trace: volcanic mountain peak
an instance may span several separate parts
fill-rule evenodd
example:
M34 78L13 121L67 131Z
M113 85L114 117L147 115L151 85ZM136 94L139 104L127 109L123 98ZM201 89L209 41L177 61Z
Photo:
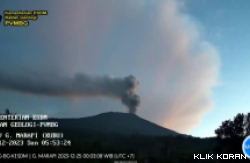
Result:
M76 130L82 130L86 129L97 132L112 134L131 135L136 135L134 134L149 136L149 135L154 136L180 135L182 135L172 130L162 127L151 122L141 118L138 116L134 114L129 113L111 112L106 112L108 113L103 113L93 116L83 118L75 119L61 119L59 123L64 128L73 128Z

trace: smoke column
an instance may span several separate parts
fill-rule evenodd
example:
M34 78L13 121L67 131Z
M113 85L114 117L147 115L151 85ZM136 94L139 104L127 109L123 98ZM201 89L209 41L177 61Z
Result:
M119 98L125 106L126 105L129 109L129 113L135 114L136 110L140 103L140 99L136 92L139 85L139 81L134 77L130 76L123 78L115 78L107 76L101 77L96 77L80 73L76 74L73 78L63 78L59 77L49 78L43 78L45 79L29 76L8 75L5 73L0 73L0 88L8 90L12 90L27 93L50 96L69 97L99 97L97 96L108 97Z

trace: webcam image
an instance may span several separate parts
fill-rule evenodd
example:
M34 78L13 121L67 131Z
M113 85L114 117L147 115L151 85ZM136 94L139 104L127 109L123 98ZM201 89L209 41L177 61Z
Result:
M95 163L216 163L229 162L234 163L250 161L250 60L249 31L250 23L248 19L250 2L246 0L241 1L223 0L90 0L18 0L0 0L0 162L7 163L14 161L22 163L30 162Z

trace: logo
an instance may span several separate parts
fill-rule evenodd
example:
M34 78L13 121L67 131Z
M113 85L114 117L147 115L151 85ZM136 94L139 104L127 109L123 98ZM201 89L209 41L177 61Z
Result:
M0 17L0 23L2 19L2 18L1 14Z
M249 136L245 138L243 142L242 147L243 152L247 157L248 158L250 159L250 136Z

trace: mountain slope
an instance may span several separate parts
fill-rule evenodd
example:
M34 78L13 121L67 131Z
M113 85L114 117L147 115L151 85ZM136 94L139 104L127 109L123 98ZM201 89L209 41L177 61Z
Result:
M136 134L148 136L150 135L153 136L159 136L176 135L180 135L180 134L176 132L159 126L153 123L143 119L137 116L137 115L127 113L107 112L109 113L104 113L94 116L84 118L72 119L56 119L56 121L58 121L60 129L61 128L68 128L80 131L85 130L110 134L135 135Z

